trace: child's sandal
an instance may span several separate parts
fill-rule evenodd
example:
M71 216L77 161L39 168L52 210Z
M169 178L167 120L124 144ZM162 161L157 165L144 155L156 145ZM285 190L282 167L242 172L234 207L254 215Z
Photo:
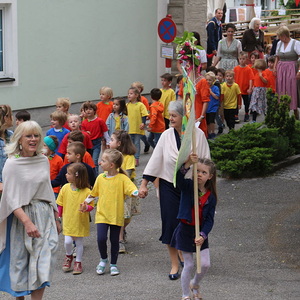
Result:
M199 290L200 286L199 288L199 285L193 285L191 282L190 285L190 289L192 294L192 298L195 300L203 300L203 299ZM197 292L195 293L194 291L196 290Z

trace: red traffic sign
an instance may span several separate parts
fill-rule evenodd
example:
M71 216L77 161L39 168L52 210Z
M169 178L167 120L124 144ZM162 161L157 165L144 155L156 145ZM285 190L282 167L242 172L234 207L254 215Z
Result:
M166 17L161 20L158 25L158 34L161 40L166 43L170 43L175 39L177 31L176 26L176 25L172 19L168 17Z

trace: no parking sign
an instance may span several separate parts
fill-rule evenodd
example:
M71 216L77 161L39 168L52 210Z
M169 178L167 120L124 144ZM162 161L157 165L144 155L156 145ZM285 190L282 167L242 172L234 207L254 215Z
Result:
M176 25L174 21L172 20L172 16L170 15L166 15L168 16L164 18L159 22L158 27L158 34L161 40L166 43L170 43L175 39L177 32ZM173 47L168 45L162 45L161 48L161 57L165 58L167 72L169 72L171 67L171 64L173 56Z
M158 25L158 34L161 40L166 43L170 43L175 39L177 32L176 25L173 20L169 17L166 17L161 20Z

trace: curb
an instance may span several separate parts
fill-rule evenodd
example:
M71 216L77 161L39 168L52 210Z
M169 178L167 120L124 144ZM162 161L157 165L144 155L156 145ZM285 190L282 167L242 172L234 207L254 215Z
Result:
M282 168L287 167L293 164L299 163L300 161L300 154L292 156L291 156L282 161L279 162L273 165L273 172L274 172Z

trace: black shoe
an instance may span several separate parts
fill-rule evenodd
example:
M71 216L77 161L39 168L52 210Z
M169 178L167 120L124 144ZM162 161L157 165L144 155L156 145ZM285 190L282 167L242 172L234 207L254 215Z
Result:
M222 128L224 127L219 127L218 130L218 134L222 134L224 129Z
M249 122L249 114L246 114L244 117L244 122Z
M176 280L180 278L180 275L178 271L177 273L173 274L169 274L169 279L172 280Z
M150 148L150 147L149 143L148 145L145 145L144 152L144 153L148 153Z

